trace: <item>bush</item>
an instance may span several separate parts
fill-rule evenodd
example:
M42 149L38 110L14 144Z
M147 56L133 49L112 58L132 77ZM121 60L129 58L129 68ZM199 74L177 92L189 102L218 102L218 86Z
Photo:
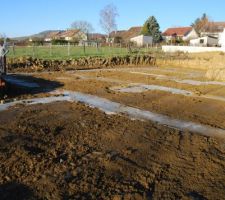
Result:
M54 39L56 40L52 40L52 45L63 45L68 44L68 41L60 39Z

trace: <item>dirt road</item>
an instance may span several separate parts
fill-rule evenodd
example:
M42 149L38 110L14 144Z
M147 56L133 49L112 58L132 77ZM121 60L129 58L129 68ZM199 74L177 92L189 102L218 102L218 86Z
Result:
M225 139L201 135L188 129L184 131L148 120L142 121L133 119L125 115L109 115L95 108L91 108L81 103L67 101L26 106L21 103L0 112L0 196L4 199L67 199L225 199ZM101 97L135 108L156 113L173 119L177 119L223 130L225 129L225 84L221 82L210 82L204 78L205 71L174 68L142 68L103 70L45 73L24 75L13 77L29 83L36 83L39 87L24 88L18 87L16 94L15 87L9 87L7 99L28 99L38 97L52 96L52 91L59 90L76 91Z

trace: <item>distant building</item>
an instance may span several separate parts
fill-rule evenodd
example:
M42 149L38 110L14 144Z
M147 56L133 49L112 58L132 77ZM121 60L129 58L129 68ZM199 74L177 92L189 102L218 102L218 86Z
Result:
M224 30L221 34L220 32L219 39L219 45L224 48L225 48L225 27Z
M190 45L192 46L207 47L213 47L218 46L218 39L217 37L209 36L206 36L202 37L195 39L190 40Z
M57 31L49 33L45 38L44 41L49 42L56 39L59 39L67 41L75 41L75 40L79 41L81 40L86 41L87 39L87 35L79 30L68 30L66 31Z
M143 46L148 45L152 45L153 43L153 37L149 36L140 35L135 37L134 37L130 39L130 41L135 43L136 45L140 47Z
M206 26L204 32L203 30L200 34L201 37L207 36L211 36L219 38L220 34L224 31L225 26L225 22L209 22Z
M200 42L199 46L224 46L225 41L224 43L225 32L224 34L225 26L225 22L210 22L204 26L204 31L200 32L200 38L197 39L199 40L195 40L191 41L191 45L195 44ZM204 43L203 41L204 39Z
M136 27L132 27L128 30L124 30L114 31L110 33L110 35L109 40L111 40L106 42L117 43L125 43L129 42L131 38L138 36L142 33L141 32L142 27L138 26Z
M81 31L79 30L66 30L68 31L64 31L57 35L57 39L61 39L67 41L73 41L77 40L79 41L81 40L86 41L87 39L87 35Z
M198 35L196 31L191 27L178 27L176 28L169 28L162 34L165 41L169 42L170 41L175 39L179 39L185 41L189 41L189 40L198 38Z
M107 36L103 34L97 33L89 33L88 36L88 41L97 42L102 43L106 42L106 38Z
M50 33L45 37L44 41L49 42L50 42L55 39L58 38L56 37L60 35L59 34L63 31L55 31Z

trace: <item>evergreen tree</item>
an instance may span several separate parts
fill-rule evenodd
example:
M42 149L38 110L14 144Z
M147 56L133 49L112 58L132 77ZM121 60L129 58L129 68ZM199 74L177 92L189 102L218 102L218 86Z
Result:
M142 28L141 34L145 35L146 36L152 36L153 38L153 42L156 43L160 42L162 40L162 36L160 31L160 27L155 17L153 16L152 16L147 19L147 20L144 24Z

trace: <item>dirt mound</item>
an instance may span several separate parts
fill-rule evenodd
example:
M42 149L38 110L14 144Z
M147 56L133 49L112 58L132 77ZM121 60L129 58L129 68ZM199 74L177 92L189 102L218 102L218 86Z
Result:
M166 127L147 122L134 121L122 116L109 116L95 109L89 108L81 104L59 102L53 104L24 107L19 105L15 108L0 113L0 194L3 199L8 199L16 197L22 199L183 199L221 199L225 196L224 185L225 181L224 172L225 165L224 148L224 141L205 137L193 134L180 132Z
M105 68L112 68L118 66L135 66L139 65L146 66L154 66L156 62L155 58L149 55L134 55L132 56L123 56L125 57L118 56L106 58L100 57L84 57L75 59L65 60L45 60L29 57L24 57L16 59L8 59L8 68L9 72L14 72L23 71L27 72L44 71L58 71L62 70L81 69Z

